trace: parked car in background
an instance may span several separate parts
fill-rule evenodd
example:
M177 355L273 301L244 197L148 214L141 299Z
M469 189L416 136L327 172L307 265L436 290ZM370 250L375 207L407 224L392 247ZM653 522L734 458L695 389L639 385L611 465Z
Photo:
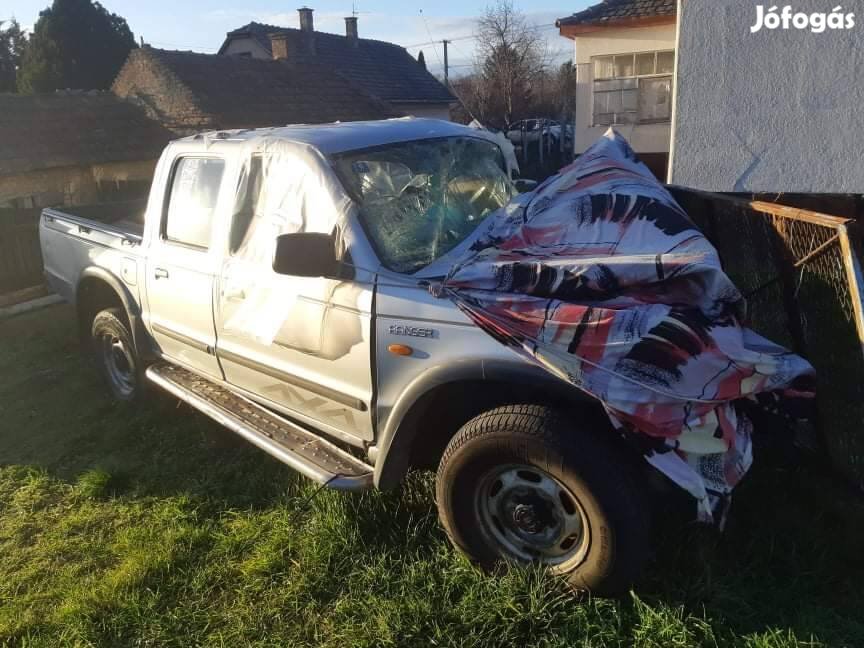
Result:
M522 146L523 142L527 144L540 141L542 135L552 138L551 146L555 148L559 147L562 136L565 146L572 146L573 138L573 129L571 125L562 126L559 121L537 118L518 120L509 125L506 130L507 137L515 146Z

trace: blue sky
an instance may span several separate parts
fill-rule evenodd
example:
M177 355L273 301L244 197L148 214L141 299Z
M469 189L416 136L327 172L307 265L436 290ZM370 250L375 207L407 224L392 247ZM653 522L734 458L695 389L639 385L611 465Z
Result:
M126 18L135 34L155 46L170 49L188 49L205 52L216 52L227 31L254 20L282 26L297 27L297 8L304 3L281 0L253 0L249 2L217 0L102 0L102 5ZM414 0L357 0L355 5L359 15L359 29L361 37L375 38L409 46L433 40L471 36L474 30L474 20L486 6L486 0L437 0L433 3ZM567 60L571 55L570 41L560 37L552 26L555 20L596 2L591 0L547 0L544 4L517 4L546 39L550 56L557 61ZM351 0L307 0L308 5L315 9L316 30L344 33L343 17L352 13ZM32 27L41 11L51 0L2 0L0 20L13 16L26 27ZM454 76L468 71L473 58L473 39L454 41L449 53ZM423 48L428 66L436 73L441 70L441 46L409 47L413 55Z

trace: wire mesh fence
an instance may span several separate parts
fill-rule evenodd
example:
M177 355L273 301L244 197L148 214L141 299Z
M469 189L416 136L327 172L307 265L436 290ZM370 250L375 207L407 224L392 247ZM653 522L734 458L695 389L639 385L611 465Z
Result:
M672 187L674 196L719 251L725 270L747 297L749 325L760 334L801 354L813 364L817 373L818 424L833 465L846 477L864 488L864 323L861 300L860 242L855 221L806 210L677 187Z

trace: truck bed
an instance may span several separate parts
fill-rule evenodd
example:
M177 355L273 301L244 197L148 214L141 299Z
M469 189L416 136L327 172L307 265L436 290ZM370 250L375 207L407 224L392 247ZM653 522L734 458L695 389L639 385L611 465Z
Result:
M95 266L104 268L117 277L122 277L137 301L137 278L141 269L140 246L144 232L143 217L145 204L142 200L132 203L118 203L94 206L43 210L40 222L40 239L45 267L46 280L56 292L68 301L74 303L79 282L86 269Z
M96 228L100 228L104 226L111 230L126 234L130 234L139 238L143 235L144 225L144 215L146 208L146 200L141 200L95 205L71 207L65 207L61 209L53 209L49 211L60 217L67 217L80 224L89 224Z

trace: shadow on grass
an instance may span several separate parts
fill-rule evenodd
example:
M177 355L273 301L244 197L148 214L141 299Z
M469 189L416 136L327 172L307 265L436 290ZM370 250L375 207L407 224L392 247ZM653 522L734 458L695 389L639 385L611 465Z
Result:
M864 619L860 614L864 600L861 584L864 562L860 546L864 533L864 508L861 497L823 468L802 462L795 465L783 464L780 458L763 452L736 494L726 529L722 534L696 526L663 530L656 562L640 591L646 599L680 604L691 610L704 610L707 615L723 619L740 633L757 632L778 628L794 630L798 637L814 636L838 645L859 645L864 638Z
M213 556L229 555L238 561L233 576L292 574L280 587L303 588L303 599L323 608L346 595L362 598L369 590L382 598L391 586L381 575L397 571L400 584L440 580L441 576L412 574L412 562L455 568L452 558L441 559L446 540L436 521L431 473L414 474L402 488L390 493L314 493L316 487L196 412L162 396L140 409L109 402L93 370L81 364L69 309L57 308L0 323L0 339L14 342L0 347L0 463L36 466L77 487L82 496L133 502L178 496L193 503L178 514L179 554L143 569L138 587L161 592L152 612L166 612L186 595L188 584L176 570L212 570ZM864 534L864 507L830 476L802 465L790 466L770 456L757 458L756 466L738 491L726 532L719 537L692 527L666 529L661 535L657 558L638 593L639 599L616 604L617 613L632 617L646 614L639 606L679 608L708 624L721 644L736 644L739 636L777 631L803 638L814 636L832 645L864 644L864 592L860 586L864 563L859 547ZM131 639L128 628L117 626L111 636ZM221 574L214 594L228 586ZM267 520L267 538L255 525Z

